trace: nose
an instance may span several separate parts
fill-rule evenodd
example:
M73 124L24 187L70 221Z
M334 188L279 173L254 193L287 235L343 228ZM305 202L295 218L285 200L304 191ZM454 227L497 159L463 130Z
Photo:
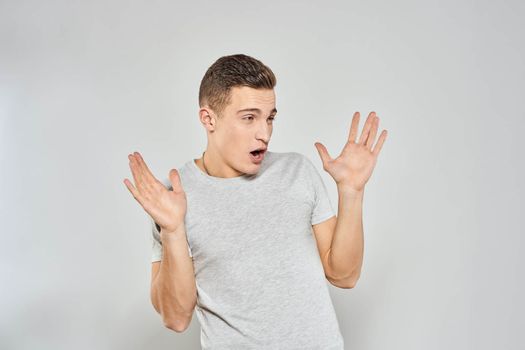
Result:
M257 140L262 140L266 145L269 141L272 133L272 125L266 122L262 123L260 124L262 124L257 130L256 135Z

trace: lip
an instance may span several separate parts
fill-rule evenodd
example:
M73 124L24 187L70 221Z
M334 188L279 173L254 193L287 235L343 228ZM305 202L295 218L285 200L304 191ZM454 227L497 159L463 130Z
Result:
M266 149L262 149L261 152L261 158L259 160L255 159L251 153L249 153L249 156L252 162L256 164L260 164L264 159L266 153Z

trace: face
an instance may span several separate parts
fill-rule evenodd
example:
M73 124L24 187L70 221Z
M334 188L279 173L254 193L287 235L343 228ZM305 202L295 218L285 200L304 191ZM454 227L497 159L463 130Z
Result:
M219 159L226 172L240 175L245 173L250 174L257 173L266 153L262 152L257 158L250 153L259 148L267 149L273 130L273 121L277 112L275 105L275 94L273 89L258 89L242 86L230 89L230 101L218 119L215 112L210 109L204 109L210 113L211 125L207 125L208 131L208 147L213 155Z

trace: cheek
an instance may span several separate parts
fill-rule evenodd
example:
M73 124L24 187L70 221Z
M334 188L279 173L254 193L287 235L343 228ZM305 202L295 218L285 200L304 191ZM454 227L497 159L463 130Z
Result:
M223 144L230 149L242 150L243 146L249 144L249 139L250 135L249 135L248 131L238 127L231 127L222 136L223 140Z
M229 128L227 133L228 137L236 139L240 141L244 139L249 139L252 131L251 131L249 127L244 127L241 125L236 125Z

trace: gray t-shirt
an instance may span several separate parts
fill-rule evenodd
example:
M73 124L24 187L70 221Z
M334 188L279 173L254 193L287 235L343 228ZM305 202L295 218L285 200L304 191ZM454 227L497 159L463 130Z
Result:
M313 164L306 156L296 152L267 152L257 174L228 178L213 177L203 172L192 159L178 169L187 200L185 223L189 251L194 263L197 292L196 312L201 328L201 345L203 350L242 349L307 349L338 350L344 349L344 343L330 295L312 226L335 215L322 178ZM162 260L162 250L159 232L151 219L153 238L152 262ZM167 177L164 182L168 188L173 189Z

